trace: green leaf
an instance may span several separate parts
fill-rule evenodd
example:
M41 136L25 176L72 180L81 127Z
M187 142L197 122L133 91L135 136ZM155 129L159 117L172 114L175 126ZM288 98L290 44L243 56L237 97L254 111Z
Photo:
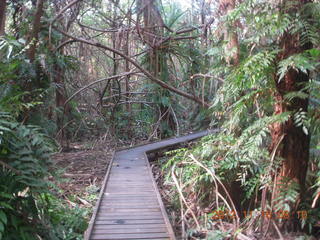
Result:
M0 212L0 220L5 224L7 224L7 217L5 213L5 211L4 213L1 209Z
M18 228L18 223L19 223L18 219L15 215L11 215L11 222L13 226L17 231Z
M0 232L4 232L4 225L1 221L0 224Z
M0 202L0 206L11 210L14 210L13 207L8 204L9 203L4 202Z

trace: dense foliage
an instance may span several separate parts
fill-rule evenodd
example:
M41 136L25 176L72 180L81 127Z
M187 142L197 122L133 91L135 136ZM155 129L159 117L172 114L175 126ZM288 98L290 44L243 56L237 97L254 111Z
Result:
M16 25L15 27L21 27L15 36L9 34L0 38L0 160L0 239L15 239L19 240L44 239L82 239L83 232L87 229L86 211L76 208L72 209L59 198L59 188L48 179L58 177L55 173L56 169L50 160L51 156L59 147L53 137L57 128L55 122L48 116L52 97L52 87L50 81L50 71L55 59L49 54L42 41L38 48L39 52L35 61L31 62L27 53L31 43L27 43L25 32L26 26Z
M223 85L218 90L212 105L212 125L220 129L219 133L203 139L200 144L190 150L180 150L165 166L166 172L170 172L171 176L167 178L168 184L178 186L178 198L186 198L184 215L191 211L198 212L196 205L201 209L197 219L193 218L186 220L196 230L207 229L212 230L212 239L218 239L219 230L223 230L225 226L216 227L217 219L234 222L234 231L240 230L248 234L258 230L263 236L276 225L283 231L303 229L306 233L319 235L318 220L320 215L318 198L319 194L319 157L318 153L319 143L319 56L319 10L319 3L308 3L303 8L296 11L294 15L284 13L281 8L292 7L287 5L266 4L269 1L244 1L221 20L223 24L241 21L243 34L239 32L240 37L241 59L239 65L224 65L219 37L209 53L219 60L214 63L210 74L224 79ZM310 149L311 153L303 196L301 186L289 178L276 179L284 158L276 156L276 151L282 144L283 136L276 148L270 149L272 129L273 124L284 124L292 118L295 126L311 137ZM310 80L297 91L286 92L283 100L289 105L298 99L310 99L309 107L307 112L301 109L274 114L276 85L274 81L285 81L284 77L291 69L311 75ZM284 50L281 46L281 37L285 34L295 34L299 32L301 44L311 43L314 47L279 60L279 56ZM273 214L272 221L264 216L266 212ZM229 212L237 213L239 216L228 217ZM301 211L307 211L307 217L301 217ZM291 218L286 218L284 213L289 213ZM220 237L231 236L229 232ZM217 210L224 212L219 217ZM268 223L267 227L262 226L264 221ZM246 213L255 212L254 217ZM238 220L242 220L241 227Z

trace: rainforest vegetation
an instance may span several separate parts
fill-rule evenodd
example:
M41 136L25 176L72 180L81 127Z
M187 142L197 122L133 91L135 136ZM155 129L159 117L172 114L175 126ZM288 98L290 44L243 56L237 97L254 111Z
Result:
M169 217L179 239L320 239L320 0L51 0L0 0L0 240L64 239L83 239L102 180L92 175L89 187L81 188L82 194L66 192L64 186L71 181L64 168L70 152L75 152L75 146L80 144L96 152L99 146L108 149L130 146L211 128L217 131L186 147L170 151L155 163L159 186L167 207ZM102 177L108 164L104 155L86 159L87 171L92 171L96 157L103 160ZM79 162L73 161L73 168L80 168ZM58 165L55 155L63 156ZM86 176L90 172L83 172L75 176Z

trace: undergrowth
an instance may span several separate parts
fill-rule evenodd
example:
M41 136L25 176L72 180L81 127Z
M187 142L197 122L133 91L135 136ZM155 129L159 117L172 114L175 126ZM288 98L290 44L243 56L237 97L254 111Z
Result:
M39 127L18 123L11 114L4 113L0 113L0 207L0 239L9 240L21 240L44 239L52 240L57 239L82 239L82 236L87 227L87 210L76 207L70 207L58 197L58 188L47 178L55 176L54 171L55 169L50 160L50 156L56 148L55 142L45 135Z

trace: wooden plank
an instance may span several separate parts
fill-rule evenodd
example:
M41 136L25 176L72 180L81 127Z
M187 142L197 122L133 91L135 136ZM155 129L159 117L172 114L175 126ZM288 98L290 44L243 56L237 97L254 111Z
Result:
M112 181L117 181L122 182L120 181L124 182L124 185L126 182L133 183L147 183L151 181L151 179L149 178L138 178L137 176L136 180L134 177L118 176L116 177L112 177Z
M143 201L146 205L147 207L148 203L152 203L156 202L157 204L157 199L154 197L149 198L145 198L137 197L129 199L124 199L120 197L120 198L116 196L108 196L103 198L103 203L116 203L114 202L123 203L134 203L139 202L143 203Z
M105 230L112 229L136 229L140 228L147 229L151 229L166 228L166 225L164 224L159 223L157 224L139 224L115 225L95 225L94 229L98 230L99 229L107 229Z
M125 215L121 216L117 215L109 215L101 216L101 215L96 217L96 220L102 220L100 221L109 220L125 220L123 221L130 220L152 220L163 219L163 216L161 215Z
M148 175L145 175L143 171L140 175L139 172L124 172L124 170L123 170L120 172L121 171L115 172L112 171L110 175L111 177L116 176L123 176L132 177L130 176L135 177L148 178ZM148 172L147 170L146 172Z
M143 176L147 174L149 172L146 170L135 170L133 169L129 171L130 170L120 169L116 169L111 176L118 175L116 174L131 175L139 175Z
M151 202L157 202L157 199L154 197L153 196L151 197L145 198L147 197L141 197L135 196L134 198L126 199L122 198L118 196L107 196L103 197L103 203L137 203L135 202L145 203L145 205L146 205Z
M127 181L112 179L110 179L110 186L113 185L123 185L121 186L127 185L128 187L132 185L150 186L150 181L134 181L136 182L131 181Z
M148 187L148 185L140 187L137 187L136 185L134 186L129 186L131 187L125 186L127 187L121 186L117 187L111 186L113 187L108 187L107 191L110 192L116 191L121 192L127 191L126 192L130 191L134 192L145 191L154 191L154 190L150 184Z
M151 180L149 176L145 176L133 175L120 174L114 175L114 174L109 177L113 180L125 180L123 181L130 180L134 180L134 182L139 181L145 181L149 180L149 181Z
M123 199L129 201L136 200L145 201L152 200L156 200L158 199L154 196L146 195L138 195L140 196L134 195L135 196L130 195L118 194L120 195L115 194L111 194L105 195L105 193L103 199L106 200L111 200L113 199L118 200Z
M131 217L142 216L161 216L161 213L159 212L132 212L129 214L126 212L115 212L111 213L101 212L103 213L98 213L97 217L101 217L110 216L122 218L128 217L133 216Z
M90 238L94 240L98 240L113 239L111 240L125 239L129 240L130 239L147 239L160 238L164 238L169 237L167 233L126 233L122 234L118 233L120 234L112 234L108 235L108 237L104 234L93 234L92 238Z
M131 183L119 182L113 182L109 185L108 186L107 190L110 191L109 189L112 189L113 191L122 190L126 190L128 191L133 189L136 190L136 189L141 190L147 189L148 190L153 189L153 187L151 183L150 185L151 180L146 182L137 183L129 182Z
M101 208L101 211L110 213L115 212L123 212L129 214L130 212L130 214L135 212L157 212L161 211L161 210L158 205L158 207L156 208L147 208L143 211L141 209L125 208L127 209L123 208L113 208L107 207Z
M129 233L166 233L166 227L156 228L143 228L142 226L142 228L118 229L95 229L93 230L93 234L105 234L122 233L126 232Z
M146 209L146 206L142 204L101 204L100 207L101 205L101 210L103 210L107 208L112 208L117 209L121 208L128 209L135 209L133 208L142 209ZM148 205L148 208L159 208L159 204L158 203L155 203Z
M140 203L138 202L133 204L123 203L108 203L104 203L99 206L103 207L101 206L108 208L115 208L120 209L118 208L123 208L128 209L126 208L137 209L143 209L154 208L159 207L158 203L155 203L151 205L149 203L148 206L145 206L145 203Z
M137 194L137 192L133 192L129 191L131 192L127 191L129 192L105 192L106 195L113 196L120 196L124 198L128 198L135 197ZM149 192L145 191L146 192L139 192L140 197L147 196L145 197L150 196L151 193L152 195L153 190L150 194L150 190Z
M128 220L124 221L112 220L97 220L95 223L95 224L100 225L108 225L112 224L119 225L136 224L152 224L159 223L163 224L165 223L163 219L157 219L155 220Z

